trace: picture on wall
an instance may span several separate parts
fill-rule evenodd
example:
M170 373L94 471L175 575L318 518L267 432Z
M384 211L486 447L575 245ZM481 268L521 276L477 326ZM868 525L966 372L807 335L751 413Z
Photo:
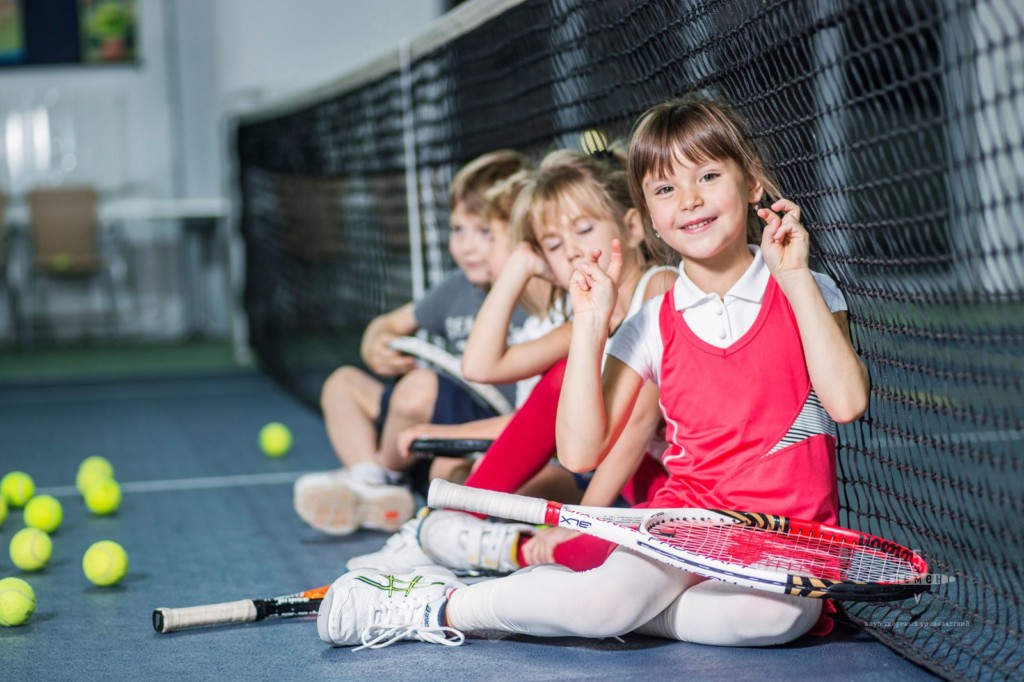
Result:
M21 62L24 57L24 36L22 24L21 0L0 0L0 64L15 64Z
M79 0L79 15L81 34L81 59L83 63L94 64L134 62L136 58L136 17L134 0Z

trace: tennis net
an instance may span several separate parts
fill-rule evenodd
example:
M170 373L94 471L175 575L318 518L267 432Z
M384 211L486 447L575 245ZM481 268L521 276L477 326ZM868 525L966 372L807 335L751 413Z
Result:
M916 602L852 605L847 615L891 647L946 678L1012 679L1024 676L1021 600L1024 513L1024 187L1024 12L1017 0L649 0L482 0L465 4L388 56L309 96L243 117L237 123L237 162L248 273L244 295L252 345L268 370L313 405L324 378L337 365L359 363L358 340L368 320L417 296L453 267L446 254L447 186L458 167L481 153L508 146L539 155L552 147L574 146L581 130L598 127L612 137L624 135L637 113L670 96L700 89L727 98L747 117L781 186L802 208L818 267L836 279L849 304L854 343L872 373L871 406L865 418L840 430L839 465L843 523L921 549L939 582Z

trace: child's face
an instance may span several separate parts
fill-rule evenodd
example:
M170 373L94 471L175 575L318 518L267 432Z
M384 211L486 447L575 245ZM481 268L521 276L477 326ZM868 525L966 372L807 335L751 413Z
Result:
M487 263L491 276L491 281L495 281L503 269L511 252L509 222L497 218L491 218L488 222L491 235L491 247L487 259Z
M747 218L750 204L759 200L762 192L760 183L750 183L739 165L731 160L717 160L693 162L684 158L674 160L669 177L656 177L650 174L644 179L643 192L654 228L665 242L685 258L700 261L716 260L747 256L746 241Z
M599 264L606 270L610 262L611 244L613 239L625 240L627 236L617 222L610 218L597 218L585 213L577 203L566 197L557 209L548 212L544 220L534 225L534 236L550 269L556 285L563 289L568 290L572 274L581 262L585 260L590 252L596 248L601 250ZM623 242L624 250L630 246Z
M491 233L486 220L481 216L466 209L461 202L456 204L450 218L449 251L455 263L464 273L469 281L475 285L485 285L492 281L488 260L492 245Z

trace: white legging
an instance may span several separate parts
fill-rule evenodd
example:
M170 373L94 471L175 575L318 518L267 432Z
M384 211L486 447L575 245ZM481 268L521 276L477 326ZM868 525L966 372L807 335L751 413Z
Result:
M633 631L697 643L728 646L762 646L786 643L804 634L815 624L822 610L819 600L769 593L702 578L618 548L601 567L578 573L562 567L546 566L523 570L507 577L482 582L455 590L448 603L446 615L449 625L468 633L480 630L498 630L540 636L612 637Z

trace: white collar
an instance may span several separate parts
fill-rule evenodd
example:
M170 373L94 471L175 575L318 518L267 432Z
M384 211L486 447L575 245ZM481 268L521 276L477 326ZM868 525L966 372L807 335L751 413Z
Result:
M742 276L728 291L725 298L734 298L756 303L760 303L766 290L770 273L762 257L759 247L755 245L747 245L754 258ZM695 306L712 299L717 299L717 295L713 293L707 293L702 290L686 275L684 263L679 264L679 276L674 285L674 296L676 309L681 311Z

